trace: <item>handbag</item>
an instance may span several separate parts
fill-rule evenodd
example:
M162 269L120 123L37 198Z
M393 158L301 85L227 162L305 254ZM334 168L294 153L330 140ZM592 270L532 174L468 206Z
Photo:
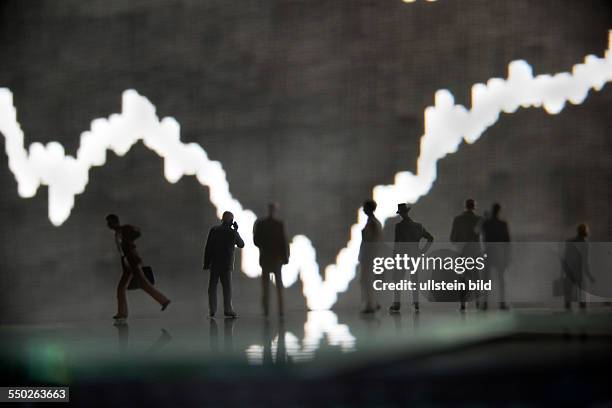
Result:
M151 285L155 285L155 277L151 266L143 266L142 268L144 276ZM141 288L140 284L140 280L136 277L133 276L129 284L127 289L130 290L140 289Z

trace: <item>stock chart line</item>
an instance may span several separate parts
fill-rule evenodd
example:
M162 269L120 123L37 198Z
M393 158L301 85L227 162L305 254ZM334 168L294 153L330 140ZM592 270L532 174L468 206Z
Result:
M175 183L184 176L195 176L201 185L209 188L210 200L219 215L224 211L232 211L240 222L247 245L242 252L241 270L251 278L261 273L257 258L258 250L252 243L252 226L256 219L254 212L244 208L232 194L221 162L209 159L205 149L197 143L183 143L180 139L180 124L172 117L159 118L152 103L134 90L123 91L121 112L92 121L90 129L82 133L76 156L67 155L59 142L44 144L33 142L26 150L24 133L18 121L12 93L8 88L0 88L0 132L4 136L8 165L18 184L18 194L24 198L34 197L40 185L48 186L48 217L58 227L70 216L77 195L83 193L88 183L90 168L105 165L108 149L123 157L138 140L164 160L164 176L168 182ZM437 177L437 163L447 155L455 153L463 142L474 143L500 118L501 113L511 114L522 108L544 108L550 115L561 112L566 103L581 104L592 90L598 91L612 79L612 30L608 35L608 47L603 58L590 55L567 72L533 76L531 66L523 59L509 63L507 79L491 78L485 83L474 84L471 89L471 109L455 104L453 95L447 90L436 91L434 105L426 108L424 114L424 133L421 137L416 173L400 172L395 175L394 184L374 186L372 196L379 204L376 214L383 223L395 214L395 205L400 202L414 203L429 192ZM326 267L322 278L316 258L316 252L310 240L304 235L294 236L290 244L291 258L283 270L283 279L288 286L301 279L308 307L313 310L329 309L355 276L362 228L366 218L357 210L357 221L350 229L350 239L337 255L336 263Z

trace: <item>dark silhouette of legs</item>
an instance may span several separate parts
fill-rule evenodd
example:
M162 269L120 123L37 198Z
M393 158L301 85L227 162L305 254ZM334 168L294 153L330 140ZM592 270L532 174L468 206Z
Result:
M224 309L225 316L235 317L235 314L233 310L231 298L232 294L231 287L231 270L219 270L211 267L210 274L208 291L209 303L209 314L212 318L215 315L217 307L217 285L220 279L223 291Z
M412 275L411 276L411 280L415 282L416 282L416 290L413 291L413 305L416 313L417 312L419 311L419 281L418 272Z
M466 307L466 290L460 290L459 293L460 307L460 311L465 311ZM462 283L467 286L468 282L464 275L460 275L458 281Z
M282 279L281 269L282 265L277 267L266 267L262 268L262 304L265 316L267 316L269 312L269 296L270 276L270 272L274 273L278 305L278 311L281 316L284 314L283 289L284 289Z
M126 318L128 315L127 289L132 279L138 279L140 288L148 294L162 306L162 311L170 303L169 299L166 297L152 285L146 278L140 264L132 265L128 266L123 263L123 272L117 287L117 298L118 310L115 318Z
M225 270L220 273L220 278L223 291L224 309L224 314L227 316L236 314L233 310L232 301L231 274L231 270Z
M209 314L212 318L215 315L217 307L217 286L220 276L219 271L211 268L209 278L208 292L209 308Z
M280 316L284 315L284 309L283 292L284 288L283 284L281 271L280 268L275 272L275 285L277 294L278 306L278 311Z
M500 301L499 305L500 309L505 310L508 308L506 304L506 297L505 276L505 268L504 268L499 267L497 271L499 289L500 291Z
M134 278L138 279L141 288L161 305L164 306L169 303L169 299L165 296L152 285L146 278L140 264L133 266L134 272Z
M401 291L399 290L395 290L394 293L394 299L393 303L389 309L390 314L391 313L399 313L401 305ZM405 275L405 271L403 270L395 270L393 273L393 280L396 284L397 283L401 281Z
M265 317L266 316L268 316L269 310L269 286L270 282L269 273L262 270L261 283L262 281L262 305Z
M361 312L366 314L373 313L381 307L376 300L375 292L373 288L374 275L369 265L372 262L368 260L361 265L360 272L360 279L362 296L362 300L365 304L364 308Z
M488 266L478 275L480 275L479 279L483 281L489 281L490 279L492 269L495 269L497 273L500 269L496 266L488 267ZM482 300L481 306L481 310L486 311L488 308L489 295L488 291L483 289L477 296Z
M122 266L122 273L121 277L117 286L117 306L118 306L116 318L126 318L128 315L127 293L127 288L132 278L132 273L130 267L129 269L124 263Z
M570 279L566 276L564 276L564 302L565 308L567 311L571 310L571 303L573 299L573 284Z

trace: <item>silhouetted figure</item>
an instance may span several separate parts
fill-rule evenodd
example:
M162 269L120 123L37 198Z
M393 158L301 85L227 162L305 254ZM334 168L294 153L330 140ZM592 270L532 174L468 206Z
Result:
M381 307L376 300L373 285L375 275L372 270L373 266L373 261L378 255L378 248L383 238L382 226L374 214L378 204L372 200L366 200L363 205L363 210L368 218L365 226L362 231L362 238L359 255L360 269L360 276L362 292L362 299L365 305L362 313L373 313Z
M487 217L483 223L481 228L487 256L485 274L484 280L488 280L493 270L495 270L500 293L500 300L499 307L503 310L507 309L505 298L505 272L510 262L510 245L508 244L511 240L507 222L500 219L499 215L501 210L500 204L495 203L492 205L490 217ZM483 308L486 309L488 296L485 290Z
M117 287L117 293L118 309L117 313L113 318L119 320L127 318L128 314L127 293L126 295L127 288L133 278L138 279L139 285L143 290L157 301L161 306L162 311L166 309L171 301L154 287L146 278L142 269L142 261L136 249L135 240L141 236L139 229L131 225L121 225L118 216L114 214L109 214L106 218L107 226L115 232L115 242L121 259L122 273L120 280Z
M205 248L203 269L206 270L210 269L210 274L208 291L209 303L209 315L211 318L215 316L217 305L217 285L220 279L223 288L224 308L224 316L234 318L238 316L233 309L232 302L231 275L234 264L234 249L236 246L240 248L244 248L244 242L238 232L238 224L234 221L234 217L231 212L225 211L222 216L221 224L210 229Z
M394 254L406 254L411 257L417 257L427 252L433 242L434 238L421 224L414 221L408 216L410 209L405 203L398 204L397 214L403 219L395 225L395 245ZM413 304L416 312L419 311L418 271L410 276L410 279L417 284L417 290L413 291ZM401 304L401 291L397 289L394 293L394 301L389 310L392 313L399 313ZM394 281L399 282L405 277L406 270L394 270ZM424 238L426 241L425 246L420 249L420 242Z
M592 282L596 281L591 273L590 274L588 240L589 230L587 224L580 224L577 228L577 232L576 236L571 238L566 241L563 260L564 278L564 297L566 310L571 310L571 302L579 302L580 309L586 309L586 303L583 289L585 285L584 274Z
M472 198L465 201L465 208L464 212L454 218L451 231L450 238L451 242L456 243L459 247L459 251L462 257L477 257L481 255L480 238L480 233L482 218L475 213L476 203ZM460 310L465 311L466 291L460 291ZM457 276L460 281L467 285L468 278L465 273Z
M480 226L482 218L475 213L476 203L473 199L467 199L465 202L465 208L463 212L454 218L450 238L451 242L456 243L463 243L480 242Z
M262 283L262 302L264 313L267 317L269 309L269 295L270 273L274 273L275 284L277 293L278 307L278 312L282 316L284 312L283 299L282 265L287 264L289 259L289 248L284 227L283 222L275 217L278 206L274 203L268 204L268 215L264 218L258 219L254 225L254 243L259 249L260 253L259 262L262 269L261 281Z

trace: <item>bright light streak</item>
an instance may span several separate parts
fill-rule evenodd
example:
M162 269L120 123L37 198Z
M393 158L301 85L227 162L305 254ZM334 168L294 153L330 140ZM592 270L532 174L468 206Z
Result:
M329 345L339 347L342 352L350 352L355 350L355 337L351 334L348 326L343 324L339 324L337 316L333 311L310 311L307 316L307 320L304 325L304 337L301 342L293 333L289 332L284 333L285 339L285 348L287 353L294 362L308 361L314 358L315 352L319 349L324 336L326 337ZM263 360L264 346L256 344L248 347L245 352L248 360L251 364L262 364ZM277 357L278 341L278 336L272 341L271 348L272 355Z
M56 142L30 144L29 151L24 148L24 134L18 122L11 91L0 87L0 132L4 135L9 167L18 182L18 194L24 198L33 197L40 185L48 186L48 217L58 227L69 217L76 195L82 193L87 185L90 167L105 165L107 149L123 157L138 140L164 159L164 175L169 182L175 183L184 175L195 175L200 184L209 188L211 201L220 217L225 210L232 211L242 226L241 231L247 244L242 253L242 270L250 277L259 276L258 251L252 242L252 226L257 216L250 210L246 209L231 195L225 172L220 162L209 159L205 150L196 143L185 144L180 141L180 125L173 117L158 119L153 103L133 90L126 90L122 96L122 112L92 121L90 130L83 132L76 157L65 154L63 146ZM546 74L533 77L531 66L521 59L508 64L508 79L492 78L485 83L472 85L472 106L470 110L454 103L453 95L447 90L438 90L435 95L435 105L425 109L425 132L421 139L416 175L410 172L397 173L393 184L373 187L373 198L379 203L377 215L382 222L395 215L395 205L400 202L413 203L429 192L437 176L437 162L448 154L455 153L463 141L470 143L477 141L486 129L497 122L501 113L514 113L518 108L543 107L550 114L558 114L568 101L573 104L582 104L591 88L598 91L612 79L612 31L610 31L608 48L603 59L589 54L584 62L574 66L571 73ZM320 275L315 252L310 240L302 235L295 236L290 244L291 256L289 263L283 269L283 278L288 286L301 279L308 307L313 310L329 309L337 301L337 294L346 290L356 271L361 229L365 223L364 215L358 212L358 223L351 227L350 240L337 256L336 263L325 267L325 281Z

